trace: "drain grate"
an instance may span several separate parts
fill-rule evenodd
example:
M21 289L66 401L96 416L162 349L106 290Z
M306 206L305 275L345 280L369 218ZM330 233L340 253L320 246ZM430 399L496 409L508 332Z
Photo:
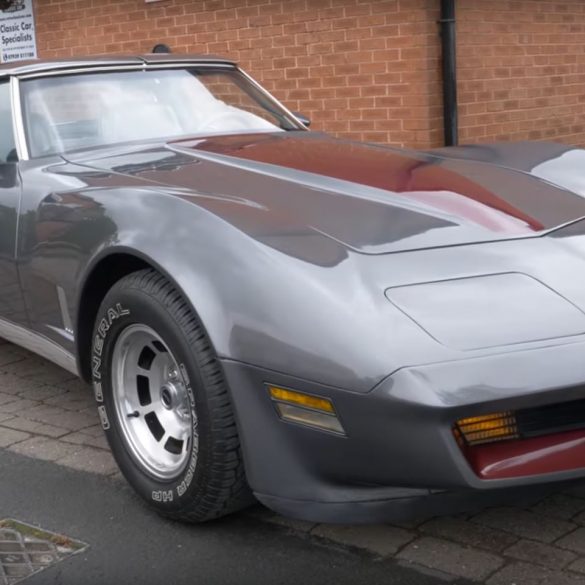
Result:
M86 544L61 535L41 530L35 527L13 520L0 520L0 585L12 585L63 560L68 557L87 548Z

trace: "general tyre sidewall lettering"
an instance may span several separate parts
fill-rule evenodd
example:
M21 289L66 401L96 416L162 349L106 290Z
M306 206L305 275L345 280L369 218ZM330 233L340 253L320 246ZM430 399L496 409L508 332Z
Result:
M145 296L143 300L135 295L127 299L122 292L115 303L102 305L95 328L92 346L92 374L94 391L101 423L108 439L109 444L122 472L143 498L149 500L155 507L171 509L179 503L182 498L194 496L191 492L198 489L197 472L202 456L197 441L192 441L190 457L185 469L173 480L165 481L152 477L138 466L129 448L125 445L113 399L111 372L112 353L117 338L124 329L134 324L144 324L155 330L165 342L179 362L179 368L186 387L191 408L197 415L192 417L194 437L200 435L205 425L199 419L200 412L207 407L203 393L192 386L201 383L199 372L190 371L188 359L185 350L186 341L181 338L180 327L169 327L165 319L161 319L155 307L151 307L151 301Z

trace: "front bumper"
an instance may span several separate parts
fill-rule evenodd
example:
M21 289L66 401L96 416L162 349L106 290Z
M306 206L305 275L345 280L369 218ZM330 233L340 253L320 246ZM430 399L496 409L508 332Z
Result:
M379 384L369 393L354 393L225 360L223 366L231 390L241 436L248 480L258 499L276 511L306 520L333 522L371 522L400 520L408 517L452 512L520 497L539 496L549 490L552 484L585 477L585 446L583 450L583 463L559 471L501 479L483 479L475 473L453 436L452 427L456 419L503 410L513 410L585 398L585 342L559 344L459 361L403 368ZM266 388L266 382L330 398L347 433L344 437L281 421L277 415Z

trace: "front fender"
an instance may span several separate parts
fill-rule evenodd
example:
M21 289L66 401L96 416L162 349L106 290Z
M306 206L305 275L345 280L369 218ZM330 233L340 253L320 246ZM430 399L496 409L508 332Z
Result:
M107 211L108 232L104 230L105 237L93 246L79 270L75 285L76 291L82 291L94 268L107 257L116 254L129 254L141 259L165 275L182 293L200 317L220 358L242 362L355 391L367 391L391 371L388 355L371 334L377 323L380 306L389 312L391 308L381 295L374 295L364 283L356 254L350 253L340 244L320 234L299 234L311 238L310 249L291 241L295 235L274 235L264 221L262 234L251 227L255 220L248 210L246 216L248 234L199 205L193 205L189 197L164 194L151 190L107 190L92 193L94 204ZM74 311L80 304L77 296ZM282 233L282 221L277 232Z

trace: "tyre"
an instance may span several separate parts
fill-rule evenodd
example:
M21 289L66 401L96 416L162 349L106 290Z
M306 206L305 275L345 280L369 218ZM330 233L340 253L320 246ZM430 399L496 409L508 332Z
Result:
M246 482L241 450L232 406L221 368L202 325L181 296L164 277L152 270L144 270L129 275L115 284L103 300L95 325L92 349L92 377L100 419L113 454L123 474L136 491L159 512L174 519L191 522L203 522L217 518L244 507L252 502L253 498Z

